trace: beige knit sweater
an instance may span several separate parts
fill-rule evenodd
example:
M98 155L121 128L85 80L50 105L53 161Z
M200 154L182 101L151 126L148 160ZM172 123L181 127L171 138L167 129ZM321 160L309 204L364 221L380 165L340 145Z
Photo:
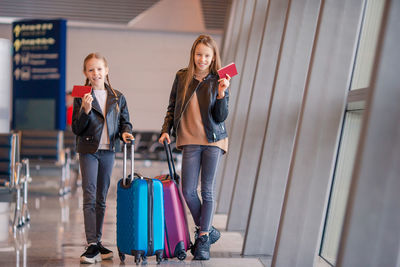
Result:
M226 153L228 150L228 138L225 138L216 142L210 143L207 140L201 116L200 109L196 93L194 93L190 100L186 109L183 113L180 123L178 127L177 142L177 146L180 150L185 145L201 145L216 146L222 149Z

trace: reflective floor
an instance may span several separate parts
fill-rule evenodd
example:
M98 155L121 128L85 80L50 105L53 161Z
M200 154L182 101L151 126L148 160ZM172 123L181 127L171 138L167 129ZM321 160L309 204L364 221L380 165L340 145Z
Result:
M63 197L58 197L58 175L57 170L48 171L41 170L31 172L33 180L30 186L29 201L29 206L31 217L30 223L21 228L14 233L9 226L10 210L9 204L0 203L0 266L87 266L89 265L79 263L79 256L83 253L86 244L83 224L82 201L82 192L80 187L74 187L71 193ZM160 264L167 266L238 266L269 266L270 259L254 257L244 257L240 255L243 239L241 233L224 231L226 220L226 215L215 215L213 225L222 230L221 239L211 247L211 259L207 261L193 261L191 254L182 262L176 259L170 259ZM117 254L116 241L116 187L117 181L122 175L122 166L121 161L117 160L107 201L107 207L103 233L103 244L114 251L115 259L100 262L89 266L135 266L134 258L128 255L124 264L120 262ZM166 163L160 162L136 161L136 169L146 176L154 176L168 171ZM140 265L157 266L155 257L149 257L147 262ZM193 229L193 223L189 215L190 229Z

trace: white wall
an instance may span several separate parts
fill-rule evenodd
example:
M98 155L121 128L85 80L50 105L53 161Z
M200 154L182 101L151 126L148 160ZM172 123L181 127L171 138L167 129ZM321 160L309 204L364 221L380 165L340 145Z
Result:
M12 37L11 32L11 25L5 24L1 24L0 22L0 38L9 39L13 38Z
M66 88L70 91L74 85L83 84L85 80L82 70L84 57L92 52L100 52L105 56L109 64L111 85L116 89L121 91L127 99L132 122L135 130L160 130L165 113L172 84L177 70L188 65L190 49L199 33L186 33L145 31L118 29L108 29L86 28L74 26L69 26L67 32L67 75ZM0 24L0 38L6 38L11 39L11 25ZM221 43L221 36L213 35L217 43Z
M10 102L11 96L11 43L8 39L0 38L0 99L0 133L8 133L10 130L10 126L11 100Z

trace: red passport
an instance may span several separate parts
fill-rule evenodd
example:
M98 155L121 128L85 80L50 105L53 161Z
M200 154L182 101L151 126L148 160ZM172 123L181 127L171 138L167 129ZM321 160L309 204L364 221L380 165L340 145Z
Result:
M221 79L223 78L227 78L226 74L228 74L231 78L236 75L238 74L235 64L236 63L231 63L226 66L221 68L222 69L217 70L218 73Z
M77 97L81 98L86 94L91 92L91 86L81 86L75 85L71 94L72 97Z

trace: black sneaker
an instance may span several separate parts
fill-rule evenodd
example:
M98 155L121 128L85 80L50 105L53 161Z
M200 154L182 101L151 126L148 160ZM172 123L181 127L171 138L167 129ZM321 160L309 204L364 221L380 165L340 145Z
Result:
M194 246L194 256L193 260L209 260L210 256L210 241L208 235L203 235L196 239Z
M104 247L101 242L98 242L97 245L101 255L102 260L108 260L113 258L113 252L110 250Z
M209 231L210 244L213 244L220 239L221 234L220 231L213 226L212 225L210 232ZM198 238L200 229L197 227L196 226L195 235L195 241Z
M81 255L80 260L81 263L93 264L94 263L99 262L102 260L98 246L94 244L88 246L85 252Z

